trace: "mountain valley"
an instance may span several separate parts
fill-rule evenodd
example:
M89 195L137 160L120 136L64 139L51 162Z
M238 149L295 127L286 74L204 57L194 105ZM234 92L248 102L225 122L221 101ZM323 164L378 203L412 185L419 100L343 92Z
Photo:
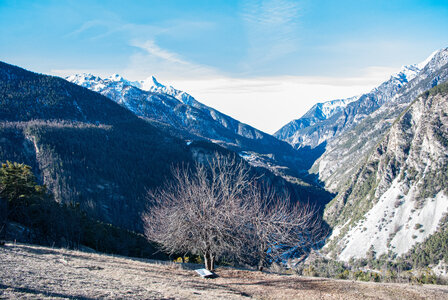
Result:
M104 79L91 74L76 74L65 79L33 73L5 63L0 63L0 161L15 161L31 165L40 182L44 183L59 203L77 203L93 218L133 231L142 232L141 214L146 207L145 195L149 189L160 188L169 177L172 165L189 164L205 160L216 151L237 156L251 166L251 171L279 191L288 191L294 201L315 204L333 231L324 242L313 248L325 257L345 262L368 257L393 259L416 253L431 244L430 239L444 240L447 225L448 201L446 187L448 183L448 89L448 47L435 52L422 63L404 67L382 84L365 94L316 104L302 117L287 124L272 136L240 122L201 103L185 92L161 84L153 76L143 81L129 81L116 74ZM444 247L429 253L431 266L448 263Z

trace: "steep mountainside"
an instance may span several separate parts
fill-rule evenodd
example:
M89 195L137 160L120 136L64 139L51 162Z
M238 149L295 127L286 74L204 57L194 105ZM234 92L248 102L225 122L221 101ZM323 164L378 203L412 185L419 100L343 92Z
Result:
M66 203L80 203L80 208L95 218L124 228L141 231L140 215L146 204L145 199L147 189L161 186L171 175L170 169L172 165L200 161L216 152L228 154L233 152L207 141L186 141L176 138L108 98L60 78L33 73L17 67L0 62L0 163L8 160L31 165L40 182L46 185L54 196L56 201ZM328 196L321 189L304 184L295 184L287 181L263 168L251 168L253 174L272 184L275 189L287 190L295 201L328 201Z
M169 135L137 117L131 112L105 97L59 78L37 74L0 62L0 161L11 160L31 165L42 182L46 184L59 202L72 203L80 202L82 208L95 217L110 223L132 229L138 229L139 214L144 207L143 199L147 188L158 186L170 173L170 166L181 161L190 161L192 155L185 142Z
M440 221L445 222L448 211L448 83L444 83L420 95L396 120L357 173L350 182L345 192L340 194L327 206L325 214L330 223L336 227L327 246L339 259L348 260L352 257L365 257L368 250L374 250L377 256L391 251L400 255L409 251L415 243L423 241L438 229Z
M328 141L324 154L315 162L311 171L319 174L319 179L325 183L326 188L333 192L342 192L346 189L345 185L360 167L367 155L371 153L395 120L408 106L418 95L435 86L448 80L448 48L439 51L432 56L415 78L405 85L393 96L391 100L385 103L378 109L335 138Z
M339 135L358 123L385 103L392 101L397 92L418 74L424 65L419 65L404 66L400 72L391 76L390 79L368 93L363 95L341 100L335 100L317 104L310 109L304 116L287 124L274 134L277 138L288 142L296 148L300 148L308 146L313 148Z
M127 108L137 115L153 121L155 126L161 126L172 133L185 139L198 140L202 139L211 141L224 147L240 153L240 155L254 165L265 167L279 174L299 175L300 170L306 170L311 166L309 162L314 160L316 156L311 151L296 151L290 145L252 127L242 123L224 114L197 101L189 94L161 84L153 77L141 82L131 82L118 75L103 79L90 74L78 74L67 78L67 80L100 93Z

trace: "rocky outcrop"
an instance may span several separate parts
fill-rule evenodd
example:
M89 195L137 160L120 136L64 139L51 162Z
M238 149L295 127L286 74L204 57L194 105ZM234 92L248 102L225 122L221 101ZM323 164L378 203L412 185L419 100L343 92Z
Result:
M434 54L417 76L399 90L392 98L389 102L384 103L381 107L358 122L333 139L329 140L324 153L313 165L311 172L318 174L320 180L325 183L325 187L332 192L344 192L346 188L344 186L354 175L364 162L367 155L373 151L376 145L380 142L395 120L409 105L418 95L435 86L448 80L448 47Z
M389 251L399 254L407 253L415 243L422 241L437 230L440 221L448 210L448 85L445 83L424 93L415 100L399 117L347 186L326 208L325 218L336 228L327 246L339 259L346 260L352 257L358 258L363 257L372 248L378 256Z

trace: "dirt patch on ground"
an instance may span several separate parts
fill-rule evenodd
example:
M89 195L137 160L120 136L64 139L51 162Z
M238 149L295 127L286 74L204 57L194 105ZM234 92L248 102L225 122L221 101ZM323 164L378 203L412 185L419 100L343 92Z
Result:
M200 279L193 270L184 269L179 264L87 253L62 249L54 249L36 246L8 244L0 248L0 298L55 299L63 298L76 299L225 299L396 299L448 299L448 287L431 285L386 284L357 282L264 273L226 268L218 268L217 273L219 277L214 279Z

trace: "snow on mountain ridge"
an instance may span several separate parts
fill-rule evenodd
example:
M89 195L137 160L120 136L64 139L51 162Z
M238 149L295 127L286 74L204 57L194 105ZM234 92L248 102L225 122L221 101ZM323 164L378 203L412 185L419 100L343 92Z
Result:
M397 99L398 91L419 75L423 70L418 66L425 66L431 63L432 59L427 59L423 63L403 66L398 72L391 75L389 79L385 81L367 93L349 98L332 100L316 104L300 118L290 122L277 131L274 136L289 143L296 148L301 148L307 146L314 148L321 143L333 138L364 119L364 118L387 102L392 102ZM328 120L334 116L334 122ZM434 57L438 52L429 56Z
M418 64L417 63L417 67L420 69L423 69L433 58L434 56L443 50L443 49L441 50L437 50L432 53L423 61Z
M328 119L337 112L343 109L349 104L358 100L363 95L358 95L347 98L331 100L317 103L305 114L301 117L309 117L309 112L318 109L321 114L321 119ZM400 85L404 84L410 81L417 76L417 75L421 70L420 65L425 65L429 62L428 58L425 62L418 64L408 65L401 67L400 71L396 73L391 75L390 79L397 82L394 84ZM370 92L374 92L378 90L379 86L371 90ZM434 56L436 52L431 55Z
M437 52L436 51L432 54L424 61L422 63L402 66L400 70L396 73L391 75L390 79L395 79L402 83L406 83L410 81L415 78L422 68L421 66L425 66ZM327 119L334 114L334 112L346 107L349 103L353 102L359 99L361 95L357 95L349 98L332 100L316 104L321 106L322 113L325 117ZM370 91L373 92L379 88L375 88Z
M417 75L421 70L421 68L419 68L419 64L415 64L411 65L407 65L402 67L399 72L396 73L391 76L391 78L401 79L402 80L408 82L417 76Z
M360 96L354 96L349 98L343 99L338 99L325 102L316 104L320 107L323 116L327 119L332 116L335 112L340 110L340 109L344 108L350 103L355 101L359 99Z
M188 105L197 104L197 101L192 96L185 92L176 89L172 86L168 87L162 84L153 76L151 76L144 80L133 82L132 85L145 91L168 94L168 95L172 96L177 99L183 103Z
M155 126L161 126L175 135L185 139L207 140L234 151L250 151L259 154L259 159L257 163L276 172L286 169L296 173L303 164L304 159L287 143L279 140L272 136L258 130L197 101L190 95L171 86L168 87L158 82L154 77L150 77L145 80L131 82L118 75L113 75L105 79L85 74L79 74L65 78L68 80L98 92L125 107L139 116L155 122Z
M127 86L132 86L141 90L156 93L161 93L169 95L175 98L185 104L190 105L201 105L193 97L184 91L178 90L171 86L168 87L162 84L153 76L146 78L148 79L137 81L130 81L118 74L113 74L110 76L103 79L90 73L80 73L78 74L72 75L65 78L67 80L74 83L97 92L105 88L106 86L110 87L115 84L117 92L119 92Z

